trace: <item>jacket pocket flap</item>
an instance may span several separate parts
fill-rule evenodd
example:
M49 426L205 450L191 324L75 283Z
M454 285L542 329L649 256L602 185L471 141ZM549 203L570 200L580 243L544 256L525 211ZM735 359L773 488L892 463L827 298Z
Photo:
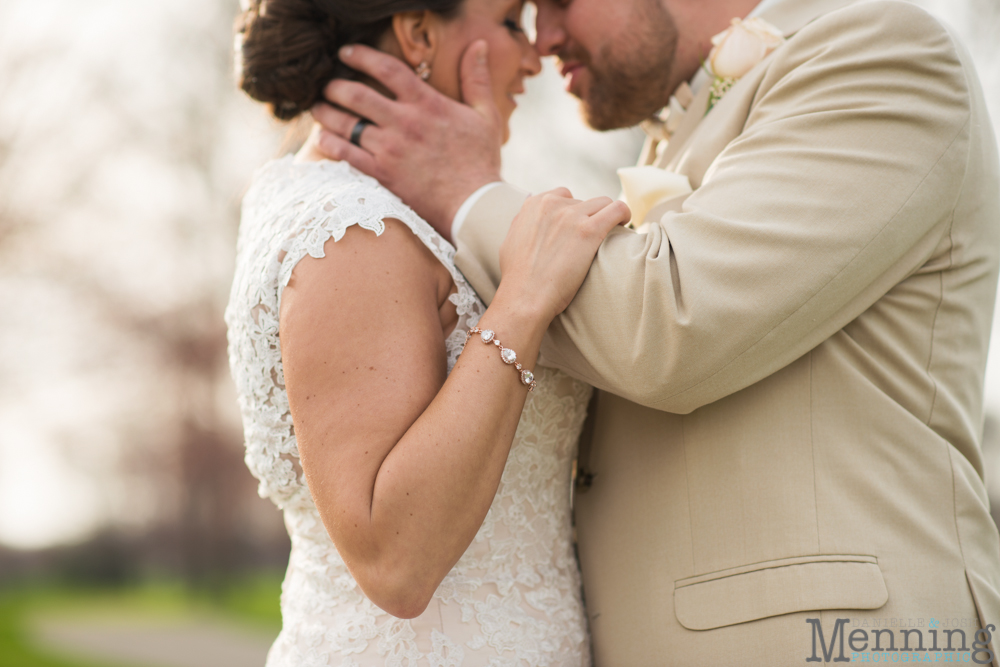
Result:
M769 561L676 581L674 596L676 617L683 627L692 630L708 630L790 613L839 609L873 610L882 607L888 600L888 593L876 558L868 556L842 555L821 555Z

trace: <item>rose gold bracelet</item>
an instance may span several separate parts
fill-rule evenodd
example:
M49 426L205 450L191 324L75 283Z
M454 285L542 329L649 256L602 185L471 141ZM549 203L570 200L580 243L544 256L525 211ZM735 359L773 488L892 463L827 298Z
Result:
M514 366L519 373L521 382L528 387L530 393L537 387L533 372L523 368L521 364L517 361L517 356L514 350L505 347L497 340L493 331L488 329L484 330L477 327L473 327L467 332L466 344L473 334L479 334L481 339L484 344L492 344L499 348L501 359L505 364Z

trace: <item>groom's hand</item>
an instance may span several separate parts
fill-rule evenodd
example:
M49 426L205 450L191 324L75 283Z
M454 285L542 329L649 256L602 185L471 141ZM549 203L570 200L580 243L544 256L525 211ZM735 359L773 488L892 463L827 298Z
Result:
M500 180L500 149L503 142L504 125L493 98L488 62L487 43L481 40L472 44L463 56L460 69L462 93L465 104L453 100L433 89L397 58L364 46L344 47L339 55L344 63L382 83L397 99L391 100L365 84L341 79L332 81L325 89L325 97L342 109L321 102L312 109L313 116L324 128L317 138L319 151L334 160L345 160L361 171L377 179L435 227L445 238L451 240L451 224L461 205L482 186ZM373 122L361 133L360 148L348 141L360 116Z

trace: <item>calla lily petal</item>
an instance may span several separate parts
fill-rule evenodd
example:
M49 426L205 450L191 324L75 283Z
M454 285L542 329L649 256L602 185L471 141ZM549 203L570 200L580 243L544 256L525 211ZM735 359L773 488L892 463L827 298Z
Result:
M632 212L633 225L637 226L645 222L646 215L657 205L669 199L693 192L688 177L653 166L619 168L618 173L621 181L625 200Z

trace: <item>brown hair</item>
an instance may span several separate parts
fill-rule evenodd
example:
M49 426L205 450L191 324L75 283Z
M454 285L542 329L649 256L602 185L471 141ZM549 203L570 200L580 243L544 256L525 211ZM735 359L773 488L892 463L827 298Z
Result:
M268 104L273 115L282 120L291 120L310 108L321 99L323 87L333 78L355 78L356 72L340 62L337 53L342 46L349 44L364 44L375 47L380 39L390 28L394 14L410 11L432 11L446 17L456 15L465 0L250 0L249 7L238 17L236 26L238 43L237 64L239 86L254 99Z

